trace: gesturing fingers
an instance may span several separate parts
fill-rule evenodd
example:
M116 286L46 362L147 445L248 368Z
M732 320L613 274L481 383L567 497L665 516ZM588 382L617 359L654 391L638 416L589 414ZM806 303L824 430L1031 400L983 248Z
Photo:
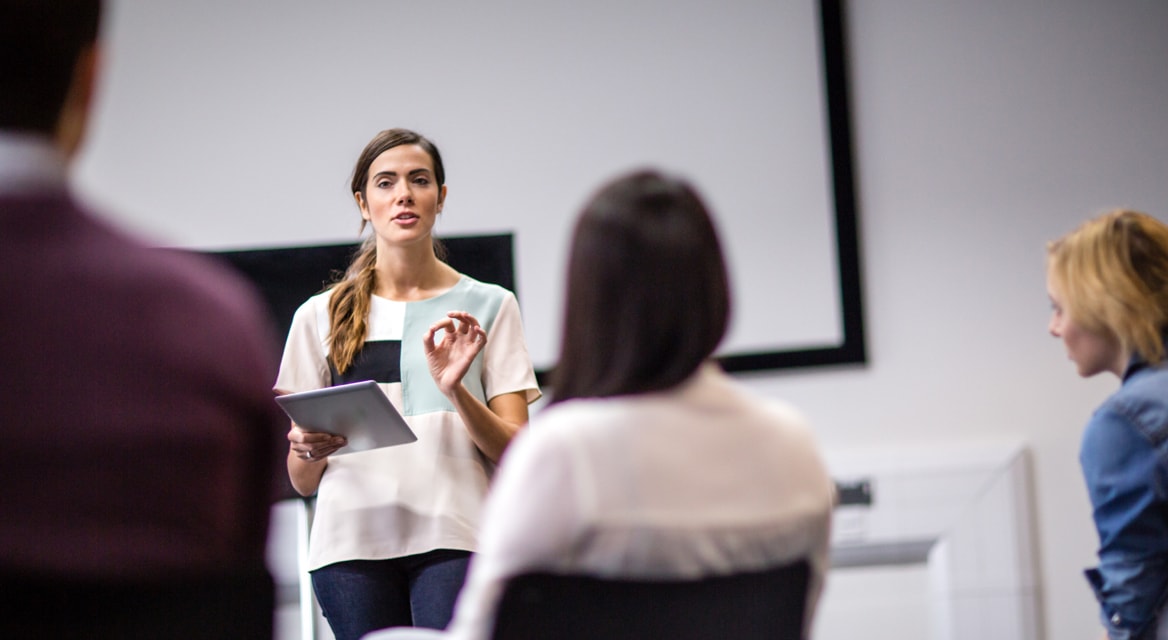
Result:
M446 317L432 324L423 338L428 351L446 341L446 336L451 336L453 340L462 337L470 337L474 342L485 338L485 332L475 317L466 311L449 311ZM435 339L439 331L446 332L439 340Z
M476 318L471 314L465 311L450 311L447 315L448 318L459 322L458 329L460 333L472 333L481 328Z
M430 326L423 338L423 344L424 348L427 353L432 352L436 347L435 338L440 330L445 333L438 342L444 341L446 336L455 330L455 324L453 320L449 319L442 319Z

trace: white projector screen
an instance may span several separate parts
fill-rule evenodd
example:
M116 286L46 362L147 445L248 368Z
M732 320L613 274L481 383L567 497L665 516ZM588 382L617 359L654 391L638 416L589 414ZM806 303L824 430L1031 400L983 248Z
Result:
M410 127L435 140L445 157L449 194L437 234L515 233L516 286L536 367L552 366L558 346L563 275L570 230L582 203L601 182L631 168L653 166L685 175L700 189L716 216L734 284L734 320L720 355L838 347L844 340L818 0L709 2L696 0L551 0L407 2L373 1L111 0L107 12L105 66L93 129L74 176L77 188L121 223L165 245L208 250L266 248L353 242L360 220L347 186L352 164L364 144L381 128Z

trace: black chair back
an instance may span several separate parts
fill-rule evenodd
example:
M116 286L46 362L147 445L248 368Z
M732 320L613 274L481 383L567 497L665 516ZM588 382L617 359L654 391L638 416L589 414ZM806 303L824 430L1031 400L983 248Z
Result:
M273 580L265 567L251 567L220 576L162 578L132 583L55 579L0 573L0 638L114 640L164 639L169 640L269 640L273 638L275 605Z
M801 640L810 568L805 560L767 570L690 580L637 580L543 573L524 574L509 580L497 610L493 640L613 640L638 639L697 640L723 639L728 640Z

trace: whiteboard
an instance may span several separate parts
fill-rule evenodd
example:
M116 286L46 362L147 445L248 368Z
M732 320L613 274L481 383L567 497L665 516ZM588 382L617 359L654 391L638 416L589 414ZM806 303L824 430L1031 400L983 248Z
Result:
M380 129L399 126L415 129L437 142L446 162L448 197L437 234L515 233L516 283L531 352L538 368L550 366L557 354L566 254L573 222L584 201L601 183L629 169L652 166L684 175L698 188L713 211L728 258L734 296L732 326L719 352L732 354L837 345L843 340L817 1L813 0L709 2L694 0L553 0L405 2L385 1L114 0L108 4L103 80L88 141L75 168L75 186L116 220L164 245L213 250L301 246L355 241L360 219L347 185L352 165L365 143Z

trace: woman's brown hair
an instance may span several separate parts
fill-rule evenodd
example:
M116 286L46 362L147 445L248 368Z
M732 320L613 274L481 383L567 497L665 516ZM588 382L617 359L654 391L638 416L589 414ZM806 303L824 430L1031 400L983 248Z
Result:
M669 389L683 382L715 351L729 324L730 290L722 251L714 225L704 203L688 182L653 171L639 171L609 182L587 203L575 227L570 254L560 356L552 375L553 403L575 398L636 394Z

